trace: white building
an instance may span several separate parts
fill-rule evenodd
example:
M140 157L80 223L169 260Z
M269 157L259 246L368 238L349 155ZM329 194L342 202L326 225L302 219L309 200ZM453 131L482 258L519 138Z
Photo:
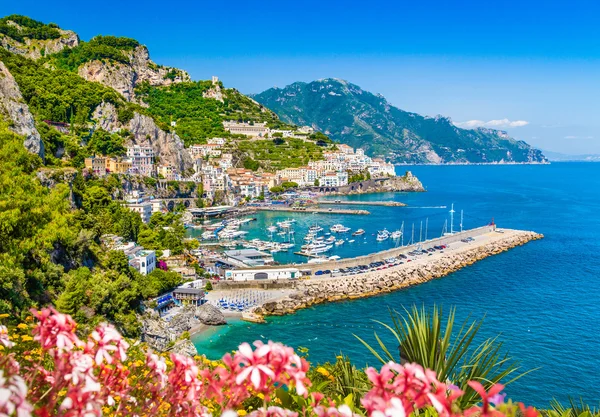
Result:
M207 140L207 143L210 144L222 146L225 145L226 141L226 139L222 138L211 138Z
M142 219L143 223L148 223L152 214L153 210L153 204L149 202L142 202L138 203L132 203L126 205L129 209L139 214Z
M348 184L348 176L347 172L343 171L337 172L330 172L324 175L318 177L320 187L321 186L330 187L336 187L343 186Z
M271 131L267 126L266 128L266 123L257 123L259 122L251 123L240 123L233 121L223 121L223 125L225 130L233 134L239 134L248 136L253 137L264 137Z
M127 148L127 156L131 161L132 165L132 169L138 172L139 174L147 176L152 176L154 173L154 163L155 153L152 147L144 147L137 145Z
M256 269L249 269L227 270L225 273L225 279L229 280L240 281L265 280L294 279L301 277L300 271L296 268L283 268L281 269L264 269L260 270Z
M152 206L152 213L161 212L166 208L163 200L157 199L154 199L149 201L149 202Z
M130 261L130 265L138 270L142 275L146 275L152 272L156 267L156 256L155 251L151 250L142 250Z

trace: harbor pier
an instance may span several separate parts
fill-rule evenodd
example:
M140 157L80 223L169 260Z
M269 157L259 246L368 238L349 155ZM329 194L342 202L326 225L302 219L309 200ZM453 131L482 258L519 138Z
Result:
M282 206L284 207L276 206L259 206L254 208L258 211L290 212L299 213L303 212L317 214L340 214L363 215L368 215L371 213L366 210L338 209L332 208L320 208L312 206L298 207Z
M410 246L397 248L354 258L344 259L317 264L303 264L293 265L306 276L296 280L281 280L269 282L265 280L257 280L226 284L229 290L238 285L251 286L266 289L273 285L290 289L289 294L277 300L272 300L254 309L254 313L261 315L284 315L315 304L373 296L397 290L445 276L489 256L495 255L534 240L541 239L543 235L530 231L505 229L501 230L493 226L484 226ZM332 272L346 268L399 257L406 256L392 266L386 264L385 268L374 269L350 275ZM410 255L414 250L446 245L445 249L418 255ZM216 283L215 289L220 289L221 283ZM284 267L282 266L266 267L260 269ZM471 236L472 241L462 241ZM322 271L333 271L324 275ZM315 274L320 271L320 275Z
M367 205L374 206L397 207L403 207L407 206L405 203L393 201L353 201L331 200L319 200L315 203L318 205L360 205L362 206Z

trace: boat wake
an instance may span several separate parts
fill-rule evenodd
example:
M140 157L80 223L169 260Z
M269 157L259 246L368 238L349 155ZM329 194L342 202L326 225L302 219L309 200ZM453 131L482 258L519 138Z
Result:
M424 209L445 209L448 207L446 206L412 206L409 208Z

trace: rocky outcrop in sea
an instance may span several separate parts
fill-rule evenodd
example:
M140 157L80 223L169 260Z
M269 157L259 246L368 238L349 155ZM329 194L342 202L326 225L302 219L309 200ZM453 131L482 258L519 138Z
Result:
M191 306L186 306L180 309L176 314L172 316L168 322L164 320L154 311L149 311L141 318L142 324L142 335L141 340L146 343L152 348L159 351L164 351L175 352L195 356L197 352L193 344L187 339L182 339L181 336L186 332L190 332L200 325L206 325L213 326L226 324L225 318L222 312L214 306L209 304L205 304L199 307Z

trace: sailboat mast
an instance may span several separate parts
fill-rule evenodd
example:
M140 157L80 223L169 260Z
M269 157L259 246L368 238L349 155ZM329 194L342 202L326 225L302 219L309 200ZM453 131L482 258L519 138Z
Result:
M461 212L460 227L460 231L463 232L463 211L461 208Z
M453 226L453 220L455 211L454 209L454 205L452 202L450 213L450 220L451 224L450 225L450 234L452 234L454 233Z
M401 228L401 246L404 246L404 221L402 221Z
M419 242L423 241L422 240L423 224L422 220L421 219L420 226Z
M428 218L426 218L425 229L425 241L429 240L428 239Z

